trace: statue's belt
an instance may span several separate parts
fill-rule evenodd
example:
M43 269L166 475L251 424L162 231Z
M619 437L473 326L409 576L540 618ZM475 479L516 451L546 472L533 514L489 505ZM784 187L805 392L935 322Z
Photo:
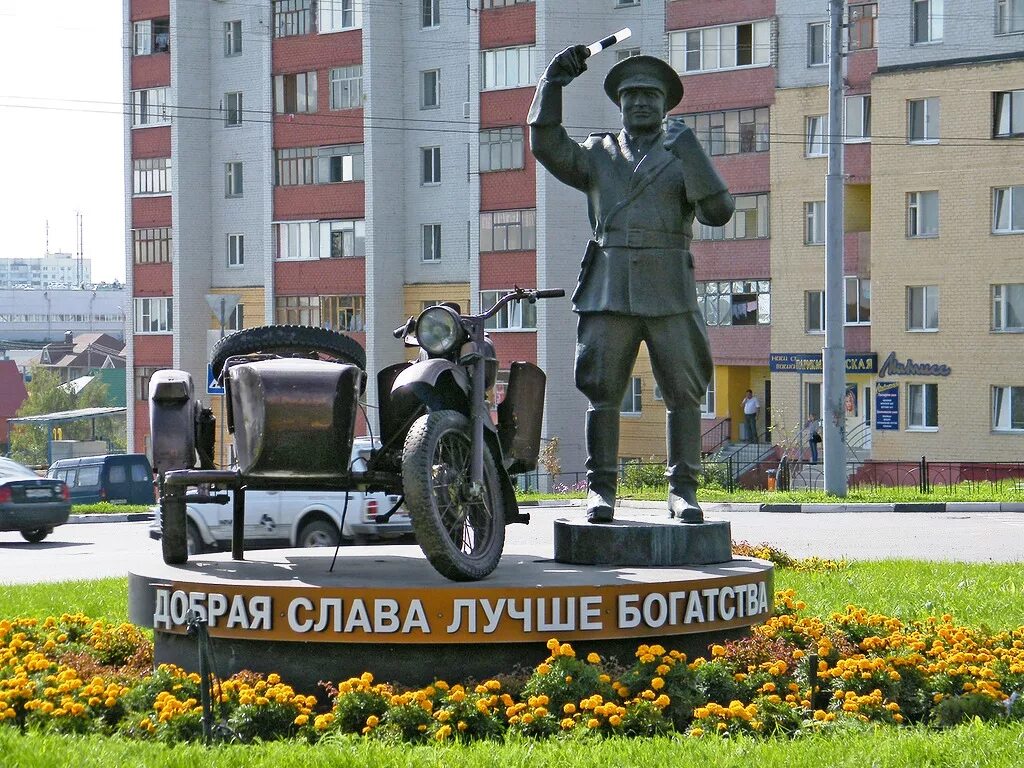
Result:
M671 232L634 229L618 230L603 233L595 238L597 243L603 247L656 248L666 248L688 250L691 238L688 234L680 232Z

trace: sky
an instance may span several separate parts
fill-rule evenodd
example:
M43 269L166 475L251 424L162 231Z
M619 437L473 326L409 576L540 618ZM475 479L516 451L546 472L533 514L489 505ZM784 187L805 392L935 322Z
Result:
M0 258L42 257L47 251L47 220L49 224L49 252L76 252L76 211L83 216L83 253L91 259L93 281L125 280L124 160L122 102L122 3L118 0L48 0L44 2L0 0L0 134L3 150L0 166Z

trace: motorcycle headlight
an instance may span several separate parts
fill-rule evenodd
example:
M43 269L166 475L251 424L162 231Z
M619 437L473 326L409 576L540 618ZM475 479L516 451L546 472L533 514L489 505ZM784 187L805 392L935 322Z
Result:
M416 338L421 347L429 354L433 356L445 356L464 342L465 334L461 324L459 315L448 307L439 305L428 308L421 313L417 320L416 329Z

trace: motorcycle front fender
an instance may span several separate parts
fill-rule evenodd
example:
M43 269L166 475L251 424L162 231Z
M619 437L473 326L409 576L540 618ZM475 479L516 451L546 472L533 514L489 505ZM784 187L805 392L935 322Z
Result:
M468 373L465 368L445 359L429 359L415 362L400 372L391 387L391 399L397 403L412 401L426 406L428 410L456 410L468 415L471 386Z

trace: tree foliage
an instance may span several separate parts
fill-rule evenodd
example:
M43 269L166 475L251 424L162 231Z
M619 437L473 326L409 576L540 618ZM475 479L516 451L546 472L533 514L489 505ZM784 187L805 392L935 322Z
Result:
M33 366L31 380L26 387L29 396L16 413L18 417L39 415L84 408L101 407L107 404L108 388L106 384L96 381L77 394L69 387L63 386L57 373L42 366ZM10 439L10 455L15 461L32 466L45 465L48 461L47 445L51 436L47 426L14 424L12 428ZM59 439L72 440L105 440L112 445L122 449L126 444L125 426L123 418L103 417L95 420L95 434L91 420L69 422L59 425Z

